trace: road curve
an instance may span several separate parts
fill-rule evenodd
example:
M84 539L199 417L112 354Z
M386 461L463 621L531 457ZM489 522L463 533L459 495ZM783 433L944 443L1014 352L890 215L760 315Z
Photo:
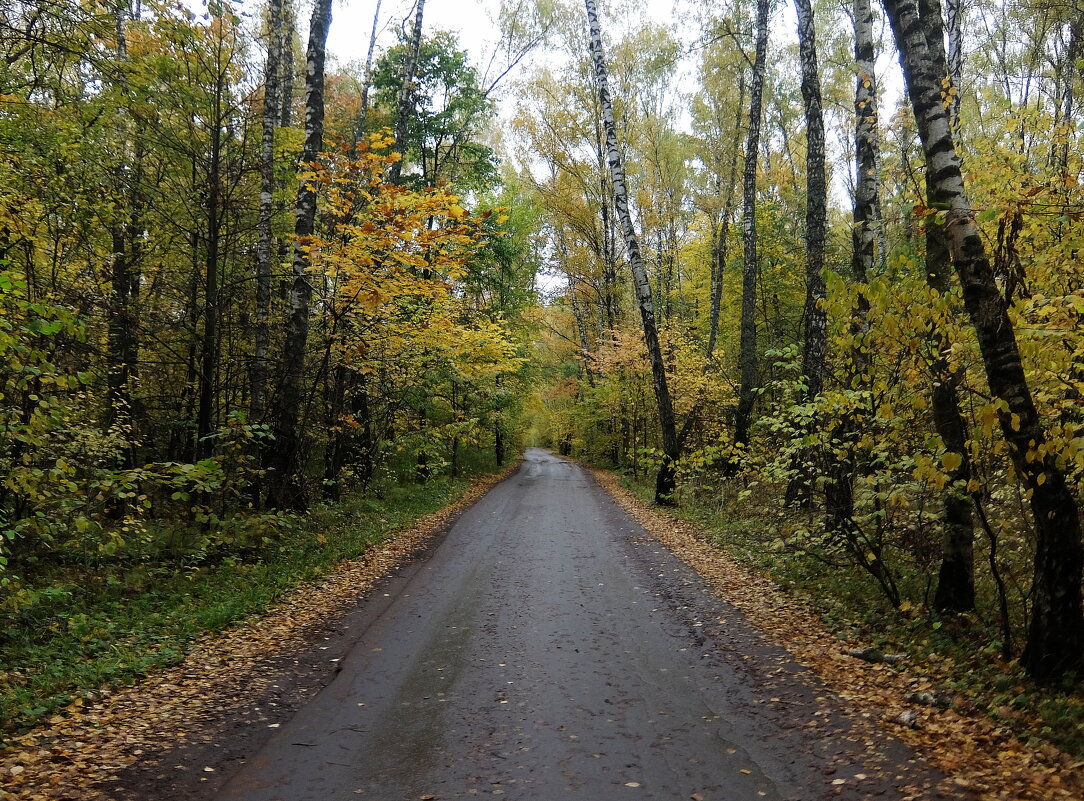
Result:
M737 801L938 797L930 788L940 778L896 740L852 725L816 680L706 589L694 573L629 519L582 468L539 449L529 449L519 472L497 486L464 514L429 558L364 606L353 624L360 633L336 677L239 768L217 795L219 801L332 801L336 799L464 799L496 795L523 801L690 799Z

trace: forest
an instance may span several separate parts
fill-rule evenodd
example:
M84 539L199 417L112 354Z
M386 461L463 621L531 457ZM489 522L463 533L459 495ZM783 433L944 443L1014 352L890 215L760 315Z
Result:
M1081 503L1084 472L1084 180L1079 109L1084 81L1084 7L1079 2L733 0L682 7L680 21L636 1L504 0L493 2L490 52L468 52L454 33L429 26L425 1L377 4L357 62L328 57L332 0L178 3L159 0L13 0L0 6L0 595L0 739L104 687L178 660L193 637L245 618L294 583L360 551L408 518L456 498L469 476L497 470L533 444L615 471L638 492L703 524L711 539L817 603L831 622L955 661L954 689L989 684L991 715L1031 721L1060 746L1084 751ZM264 594L215 606L224 585ZM188 605L200 619L180 623L161 609Z

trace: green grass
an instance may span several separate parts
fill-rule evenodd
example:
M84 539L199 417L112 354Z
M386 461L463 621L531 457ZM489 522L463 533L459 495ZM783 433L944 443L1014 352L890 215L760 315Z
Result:
M710 541L739 563L770 576L783 590L808 603L835 635L858 646L874 646L886 652L906 652L911 666L927 673L943 691L960 694L1024 741L1047 741L1077 758L1084 759L1084 683L1068 681L1056 686L1043 686L1029 680L1015 661L1006 664L999 657L999 635L993 610L992 590L978 577L980 615L942 618L921 607L903 613L889 605L868 574L857 569L828 566L806 554L774 550L764 541L779 521L771 516L779 506L768 497L726 503L720 507L686 496L672 513L696 523ZM900 581L905 597L922 598L926 577L903 572ZM622 484L647 504L653 499L653 486L623 478ZM1023 643L1015 642L1017 653Z
M0 649L0 739L24 731L77 698L92 698L103 688L129 684L148 673L181 660L198 636L226 629L260 613L289 590L315 579L341 562L356 557L387 538L390 533L460 498L470 479L435 478L425 484L391 485L377 495L357 495L333 506L317 506L272 543L242 555L224 556L198 564L129 564L91 570L69 566L43 571L34 589L36 601L5 620Z

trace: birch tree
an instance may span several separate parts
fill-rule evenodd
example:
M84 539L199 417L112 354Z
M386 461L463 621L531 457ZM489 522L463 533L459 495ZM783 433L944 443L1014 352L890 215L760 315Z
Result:
M955 270L962 286L965 307L976 332L990 392L999 400L998 418L1018 479L1025 489L1033 515L1036 534L1031 618L1022 663L1033 677L1047 681L1084 667L1084 617L1081 606L1081 584L1084 555L1078 506L1052 448L1047 446L1047 438L1027 382L1008 305L997 284L985 246L975 222L953 138L942 87L942 78L916 0L883 0L891 24L926 160L932 207L940 210L929 221L943 230Z
M250 416L253 422L262 420L265 412L270 332L270 319L271 285L274 238L272 227L274 211L274 135L280 115L281 74L284 26L284 0L269 0L266 38L267 48L264 75L264 95L261 123L260 176L255 303L254 349L250 375Z
M413 99L412 87L416 72L422 39L422 31L425 0L417 0L413 28L407 51L407 55L402 67L395 129L394 134L397 147L402 157L405 158L407 132ZM391 166L389 173L389 182L400 183L403 164L402 158Z
M852 12L854 35L855 82L854 105L855 188L853 201L851 273L858 288L849 331L856 342L865 337L869 329L868 319L869 303L864 287L877 262L876 244L881 222L877 149L878 129L878 90L871 0L854 0ZM841 532L851 525L854 512L853 482L856 465L852 440L856 428L853 414L847 414L832 435L833 444L842 445L845 455L833 463L825 488L828 531ZM850 351L849 389L868 385L868 359L860 344Z
M589 45L594 68L605 133L607 159L614 189L614 205L625 241L626 250L640 313L645 342L650 362L662 436L663 460L656 478L655 501L659 504L672 504L675 487L675 462L679 456L680 446L666 372L660 345L650 284L641 250L629 208L629 194L622 155L619 148L599 22L594 0L584 0L589 22Z

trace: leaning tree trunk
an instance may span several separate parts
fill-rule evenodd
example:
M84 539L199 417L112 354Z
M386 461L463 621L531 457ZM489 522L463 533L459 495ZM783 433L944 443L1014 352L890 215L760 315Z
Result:
M1000 292L971 208L942 95L942 74L937 69L915 0L883 0L891 24L931 178L932 203L946 212L942 225L963 290L965 307L976 331L987 379L992 393L1007 406L998 416L1018 477L1029 497L1037 535L1028 641L1020 662L1033 677L1048 681L1084 667L1084 618L1081 601L1081 585L1084 557L1078 506L1052 449L1047 448L1046 436L1027 383L1005 296Z
M756 177L762 110L762 101L768 34L768 20L771 0L757 0L757 13L755 55L750 88L749 122L746 141L743 177L743 280L739 354L740 382L739 399L736 413L734 442L743 446L747 444L752 412L757 394L757 337L755 315L758 269L756 223Z
M801 67L801 91L804 101L807 140L806 161L807 184L806 223L806 292L803 316L804 323L803 370L805 382L803 401L811 402L823 392L827 330L827 313L823 306L825 284L823 276L826 230L825 137L815 33L814 14L810 0L795 0L798 24L799 52ZM806 448L806 453L798 452L795 459L795 472L786 494L788 502L808 504L813 476L812 453Z
M934 608L939 611L957 613L971 611L975 605L974 572L974 534L972 504L966 489L972 474L967 438L967 424L961 410L958 388L963 376L961 368L953 368L946 357L951 345L943 331L934 327L928 334L937 355L932 366L934 377L931 399L933 423L946 451L960 456L961 462L949 475L942 515L942 557L934 598ZM925 235L926 252L925 271L927 284L934 291L939 302L947 303L950 290L949 275L952 260L945 230L928 220ZM919 12L934 69L944 79L954 80L943 44L944 33L938 0L918 0ZM948 94L948 119L950 127L955 131L959 93ZM927 202L933 208L934 176L927 170L926 182ZM959 49L959 31L950 40Z
M267 464L270 470L268 486L269 502L277 508L305 509L307 501L303 480L300 476L302 457L299 430L302 396L302 381L310 321L311 286L308 273L311 262L308 248L314 231L317 197L313 187L302 180L298 189L295 217L295 241L292 265L294 278L289 297L290 306L280 372L281 376L272 421L275 440ZM305 138L301 159L302 170L316 159L323 145L324 111L324 68L327 36L331 17L332 0L318 0L312 13L307 54L305 118Z
M657 475L655 501L659 504L672 504L676 485L675 463L680 454L676 425L656 323L649 280L629 208L627 183L622 156L619 149L599 23L594 0L585 0L590 29L590 50L594 66L606 137L606 150L614 191L616 212L624 235L627 253L641 315L642 326L651 367L661 429L663 449L663 462Z
M403 164L406 154L406 141L414 97L412 87L418 64L422 35L423 16L425 0L417 0L417 6L408 54L401 73L401 84L399 92L396 124L394 132L396 147L402 158L392 164L388 176L389 182L396 184L400 183Z

